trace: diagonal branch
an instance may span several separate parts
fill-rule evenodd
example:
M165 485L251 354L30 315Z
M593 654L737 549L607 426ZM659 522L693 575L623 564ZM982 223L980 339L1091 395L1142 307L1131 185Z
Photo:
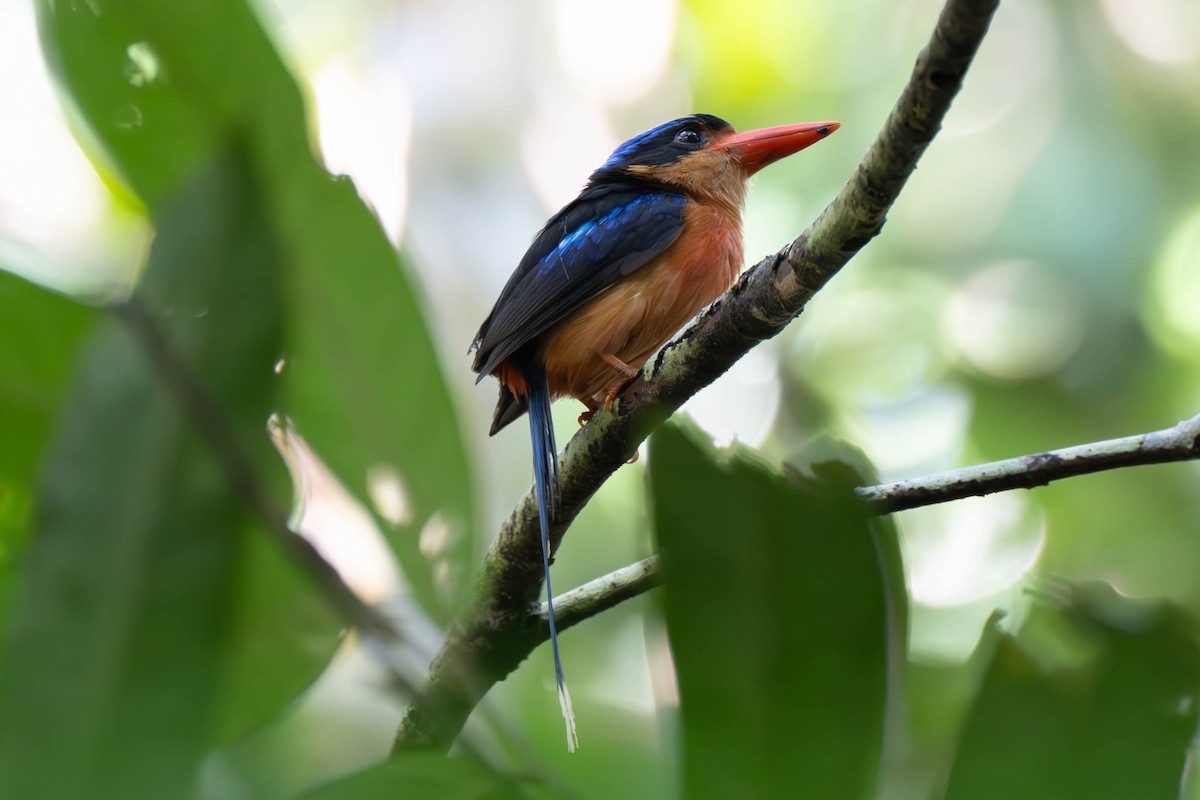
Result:
M976 465L923 477L859 488L856 493L874 514L880 515L1018 488L1031 489L1058 480L1120 468L1200 459L1200 413L1167 429ZM554 598L557 627L560 632L661 585L662 579L658 556L652 556L597 578ZM548 639L547 606L542 603L534 607L531 616L536 617L541 630L539 643Z
M599 412L564 448L560 466L561 503L551 525L552 548L556 548L569 524L606 479L631 457L640 442L687 399L716 379L756 344L779 333L850 258L880 231L888 212L925 149L936 135L1000 0L948 0L903 92L877 138L843 189L815 222L791 244L752 268L718 301L665 347L623 394L615 410ZM418 747L449 748L476 703L493 684L507 676L538 643L538 630L527 615L542 586L536 505L527 492L500 529L482 564L470 605L450 631L430 670L426 691L409 708L397 734L396 750Z

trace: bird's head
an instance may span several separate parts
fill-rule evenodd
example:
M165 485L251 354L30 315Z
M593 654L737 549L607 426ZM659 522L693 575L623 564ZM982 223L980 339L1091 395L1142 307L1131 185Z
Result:
M666 185L701 199L715 200L740 211L746 180L757 171L774 162L821 140L840 127L839 122L819 122L777 126L738 133L725 121L712 115L698 114L667 122L634 137L619 146L602 166L591 175L590 183L595 184L632 178Z

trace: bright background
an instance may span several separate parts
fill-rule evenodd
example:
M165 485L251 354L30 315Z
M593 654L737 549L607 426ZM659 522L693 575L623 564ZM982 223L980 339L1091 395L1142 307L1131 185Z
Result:
M885 480L1164 427L1200 411L1200 9L1193 0L1004 1L956 105L878 237L815 301L785 334L757 349L685 408L717 442L747 442L777 460L798 457L830 436L861 446ZM696 111L718 114L739 129L827 118L843 122L836 136L758 176L746 209L746 250L753 261L786 245L826 205L877 132L942 4L925 0L841 4L768 0L618 0L609 3L428 0L401 3L288 1L262 5L259 12L309 96L313 130L330 171L350 175L412 267L456 402L479 490L478 554L531 480L527 435L519 424L488 440L494 383L473 384L466 346L534 233L620 141L660 121ZM898 515L914 602L912 657L935 665L964 661L997 606L1020 625L1032 575L1104 579L1126 594L1164 596L1200 613L1200 466L1189 464L1124 471ZM0 161L0 255L9 267L45 284L89 296L119 296L131 284L151 233L138 203L72 134L82 129L62 110L39 51L33 11L23 1L0 2ZM564 760L548 652L540 651L488 700L498 718L520 713L531 738L519 746L567 774L590 773L596 795L655 796L673 785L661 759L672 750L671 726L658 711L674 701L665 635L640 599L565 636L564 655L585 739L625 742L618 774L593 759ZM376 759L386 751L400 708L364 659L350 653L290 719L213 764L214 781L303 782ZM609 481L568 536L554 570L560 592L651 553L641 460ZM378 597L403 588L385 553L347 546L345 501L334 496L331 509L310 502L308 527L331 532L353 582ZM153 54L129 52L129 80L155 81ZM572 432L578 408L565 401L555 410L560 442ZM297 747L312 749L309 765L297 772L291 757Z

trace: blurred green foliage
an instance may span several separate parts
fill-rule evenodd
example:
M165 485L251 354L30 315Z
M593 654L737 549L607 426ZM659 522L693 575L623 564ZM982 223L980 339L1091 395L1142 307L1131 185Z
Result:
M223 706L216 691L227 675L243 669L273 669L276 683L235 710L242 731L267 719L312 681L331 652L338 622L322 606L295 606L296 618L325 629L327 645L315 654L279 639L279 650L257 660L228 646L269 633L275 620L246 618L258 606L238 603L238 550L254 519L230 493L203 436L174 410L171 400L129 329L107 319L84 349L36 499L35 535L25 567L22 591L9 623L0 693L0 771L12 796L105 797L178 795L188 791ZM279 345L279 319L270 301L246 307L245 297L269 298L270 245L257 218L253 199L233 167L201 174L161 211L157 237L140 295L155 309L179 354L243 438L259 428L271 405L272 364ZM254 592L291 590L296 582L287 578L256 586ZM257 464L266 463L266 442L260 443ZM247 637L230 637L242 626L254 628Z
M895 529L886 523L874 529L852 489L864 483L862 476L841 466L824 480L796 477L796 487L744 451L735 450L719 462L700 432L670 423L654 434L650 451L655 526L664 563L664 606L679 682L685 796L692 798L747 796L873 797L882 754L889 695L897 698L907 645L907 598Z
M989 669L967 720L945 795L947 799L1024 797L1153 798L1177 797L1200 711L1189 699L1194 696L1200 657L1194 619L1175 608L1121 598L1107 584L1086 584L1056 588L1070 592L1060 607L1039 606L1018 639L993 631Z
M292 419L352 493L373 509L367 486L370 467L389 465L398 469L411 497L405 528L417 529L437 510L454 531L456 568L470 558L471 481L457 427L417 300L380 228L348 181L331 178L313 156L300 92L249 7L244 2L167 4L147 2L112 6L101 3L38 6L50 58L73 99L120 172L155 215L189 177L235 146L245 152L245 180L258 192L261 221L277 250L268 277L274 286L269 301L280 305L283 331L276 354L283 377L276 411ZM404 558L415 588L435 616L445 618L423 559ZM411 538L393 524L385 524L396 548L415 556ZM385 398L405 397L410 414L392 414ZM386 363L403 364L403 370L380 369Z
M33 489L39 457L45 447L61 406L75 352L93 323L94 312L64 297L46 291L8 273L0 271L0 338L10 342L21 342L21 346L0 349L0 419L4 420L5 440L0 452L0 611L5 612L20 572L18 563L30 535Z
M498 782L495 776L469 759L447 758L432 754L419 754L400 759L392 759L373 768L319 788L303 795L302 800L385 800L395 797L399 791L415 797L443 798L447 800L499 800L521 796L514 787Z
M566 757L543 652L494 692L459 754L391 760L331 782L334 774L383 757L399 693L379 671L342 672L340 621L240 502L212 449L133 330L114 317L0 271L0 601L0 797L617 797L794 796L907 798L1200 797L1187 765L1197 722L1200 507L1196 464L1094 475L1017 497L1011 521L995 505L957 518L951 509L870 521L848 498L844 467L806 479L781 476L778 462L809 463L815 430L858 442L888 478L1161 427L1196 412L1200 390L1200 238L1199 59L1153 58L1122 2L1005 2L953 113L899 202L885 231L766 353L781 406L761 449L713 450L693 426L667 426L651 442L648 480L625 468L585 511L558 560L566 586L618 566L648 548L651 528L664 551L669 587L571 631L563 643L584 739L581 753ZM156 232L135 295L243 449L278 504L292 491L263 430L270 413L288 418L382 530L425 618L447 623L490 530L480 511L494 486L528 481L469 462L457 396L437 357L470 337L434 348L434 336L489 299L480 281L453 283L455 246L484 262L495 249L460 233L470 191L447 203L442 172L422 211L451 219L452 241L401 260L350 180L331 177L314 151L305 97L275 47L283 22L238 0L37 2L43 46L85 148L117 192L134 194ZM774 250L798 232L849 171L891 104L940 4L690 1L679 4L674 63L687 73L692 106L749 127L820 117L844 122L816 159L778 165L760 181L747 214L748 254ZM413 167L437 163L433 145L505 161L504 132L483 103L465 138L427 143ZM381 469L403 487L401 515L386 514L370 481ZM660 121L653 92L613 112ZM1000 564L1024 560L1054 580L1000 576ZM479 211L511 223L506 203L484 197ZM416 287L451 280L453 305ZM958 592L949 600L929 588L937 571ZM461 54L459 20L443 51ZM524 440L498 439L525 461ZM346 15L380 13L367 1Z

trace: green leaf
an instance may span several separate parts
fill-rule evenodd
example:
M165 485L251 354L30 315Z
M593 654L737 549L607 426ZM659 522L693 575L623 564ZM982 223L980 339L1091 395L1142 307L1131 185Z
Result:
M0 770L5 797L170 797L186 795L211 730L241 537L252 524L194 425L180 413L131 328L110 319L87 348L50 452L36 506L36 536L26 568L24 586L9 629L0 688ZM158 326L181 369L191 373L234 432L258 431L257 463L271 458L262 427L271 404L274 360L279 348L280 318L272 298L271 247L251 213L253 192L236 164L204 173L163 210L139 302Z
M1141 602L1120 596L1105 584L1071 586L1060 609L1039 605L1018 638L1001 634L987 676L968 718L949 780L946 800L986 800L990 798L1088 798L1177 798L1198 718L1197 688L1200 684L1200 628L1195 619L1173 605Z
M84 336L91 327L96 314L95 310L0 270L0 340L20 345L0 348L0 416L4 429L4 445L0 450L0 487L28 485L51 425L60 407L72 360Z
M27 545L32 508L32 487L38 462L63 400L71 364L82 339L92 326L96 311L0 270L0 341L20 344L0 348L0 427L5 441L0 449L0 620L6 619L8 603L17 575L18 557Z
M843 464L825 466L826 479L790 482L742 447L719 455L694 431L671 423L653 435L649 459L655 523L663 557L665 610L679 681L684 744L685 797L865 797L872 794L880 764L889 704L897 702L893 677L902 665L907 614L897 546L891 529L875 529L850 489L861 481Z
M407 525L383 526L425 607L443 618L429 563L416 552L415 533L437 511L457 535L448 557L460 569L470 561L471 477L452 405L420 307L419 299L383 231L348 180L334 180L313 156L301 93L248 7L240 0L49 3L43 0L38 8L55 63L92 128L132 187L154 209L172 186L236 132L244 142L267 218L283 255L285 391L280 408L355 496L371 507L367 473L380 467L400 477L410 504Z
M304 795L301 800L391 800L398 797L435 798L442 800L501 800L507 798L524 796L472 760L465 758L450 758L430 753L415 753L397 757Z
M435 587L429 562L417 551L417 531L437 511L453 533L447 557L457 574L463 574L471 560L471 479L452 403L416 300L375 220L369 216L349 183L323 183L296 190L309 192L323 204L290 222L298 256L288 277L289 307L297 311L286 343L285 393L282 409L350 491L372 509L367 474L382 467L400 480L409 504L408 522L397 527L380 520L416 594L433 617L446 622L455 602Z
M257 529L243 543L233 590L233 613L222 651L222 684L217 703L213 740L222 744L231 742L279 718L321 675L337 651L345 622L315 588L311 577L303 573L277 543Z

